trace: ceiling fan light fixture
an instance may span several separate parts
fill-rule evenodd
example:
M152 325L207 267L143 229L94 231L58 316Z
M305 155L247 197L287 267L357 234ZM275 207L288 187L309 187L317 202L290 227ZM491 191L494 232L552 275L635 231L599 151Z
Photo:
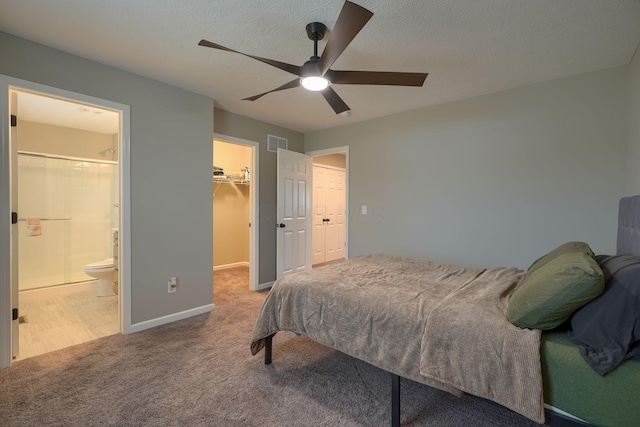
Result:
M327 26L319 22L312 22L306 26L307 37L313 41L314 47L313 55L301 66L294 65L270 59L243 53L203 39L197 45L224 51L239 54L256 60L294 75L295 79L269 91L242 99L249 101L254 101L268 94L302 86L307 90L320 92L334 112L344 117L349 116L350 108L333 89L334 85L342 84L365 85L412 86L422 87L428 73L402 72L361 71L335 70L331 68L356 36L373 16L373 12L348 0L346 0L335 23L331 36L326 43L321 56L318 56L318 41L323 39L327 30Z
M329 84L328 80L322 77L314 76L309 76L301 78L301 82L302 86L308 90L313 91L321 91L327 88Z

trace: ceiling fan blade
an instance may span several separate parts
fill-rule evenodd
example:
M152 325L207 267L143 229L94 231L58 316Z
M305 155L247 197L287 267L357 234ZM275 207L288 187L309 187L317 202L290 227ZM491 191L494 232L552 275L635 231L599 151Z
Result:
M272 90L256 95L246 98L242 99L245 100L254 101L267 94L278 91L294 88L300 86L300 79L296 79L291 81Z
M198 44L198 45L239 54L245 56L249 57L285 71L298 76L301 76L301 68L302 67L278 61L260 57L247 54L222 46L212 42L202 39Z
M321 92L326 100L337 114L350 110L350 108L330 86Z
M348 71L328 70L325 76L332 84L351 84L374 85L414 86L422 86L428 74L428 73L391 72L357 71Z
M319 61L318 65L321 75L325 74L342 53L373 15L372 12L358 5L347 0L344 5L339 15Z

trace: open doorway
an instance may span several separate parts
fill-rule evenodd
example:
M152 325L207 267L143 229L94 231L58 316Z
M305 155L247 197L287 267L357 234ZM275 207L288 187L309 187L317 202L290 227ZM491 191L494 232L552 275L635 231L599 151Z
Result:
M15 169L12 174L18 205L18 254L19 334L20 348L14 360L27 358L119 332L118 287L116 259L119 223L119 115L114 111L51 97L44 94L14 89L16 104L17 152L13 153Z
M348 166L348 147L339 147L339 148L306 153L312 156L313 162L313 198L312 266L317 267L347 258L347 245L348 239L347 226L348 198L347 194Z
M257 143L224 136L216 135L213 142L213 258L214 284L216 273L224 270L227 275L236 271L240 275L248 277L250 290L259 290L257 269L258 257L258 223L257 219L258 171L258 147Z
M129 106L4 76L0 76L0 90L5 91L7 101L1 102L3 143L2 184L0 191L0 206L12 212L10 220L0 224L0 236L5 243L0 248L0 294L14 316L0 320L0 368L8 367L12 360L22 359L124 331L130 326L130 274L127 259L130 248L128 233L130 213L128 202L129 184L128 135L129 129Z

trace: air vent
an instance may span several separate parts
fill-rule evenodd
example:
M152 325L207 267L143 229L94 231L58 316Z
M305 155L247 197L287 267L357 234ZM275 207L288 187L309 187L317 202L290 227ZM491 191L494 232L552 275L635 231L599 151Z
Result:
M268 135L268 139L267 150L273 152L277 152L278 147L286 150L288 147L288 139L272 135Z

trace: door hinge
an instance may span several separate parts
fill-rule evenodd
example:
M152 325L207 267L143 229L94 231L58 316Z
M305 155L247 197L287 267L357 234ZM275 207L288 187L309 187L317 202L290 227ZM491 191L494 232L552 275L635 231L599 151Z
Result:
M17 125L17 116L15 115L11 115L10 117L10 121L11 127L16 127Z
M17 212L12 212L11 215L11 224L17 224L18 220L18 217Z
M18 308L13 308L12 311L12 320L18 320L19 316L19 313Z

